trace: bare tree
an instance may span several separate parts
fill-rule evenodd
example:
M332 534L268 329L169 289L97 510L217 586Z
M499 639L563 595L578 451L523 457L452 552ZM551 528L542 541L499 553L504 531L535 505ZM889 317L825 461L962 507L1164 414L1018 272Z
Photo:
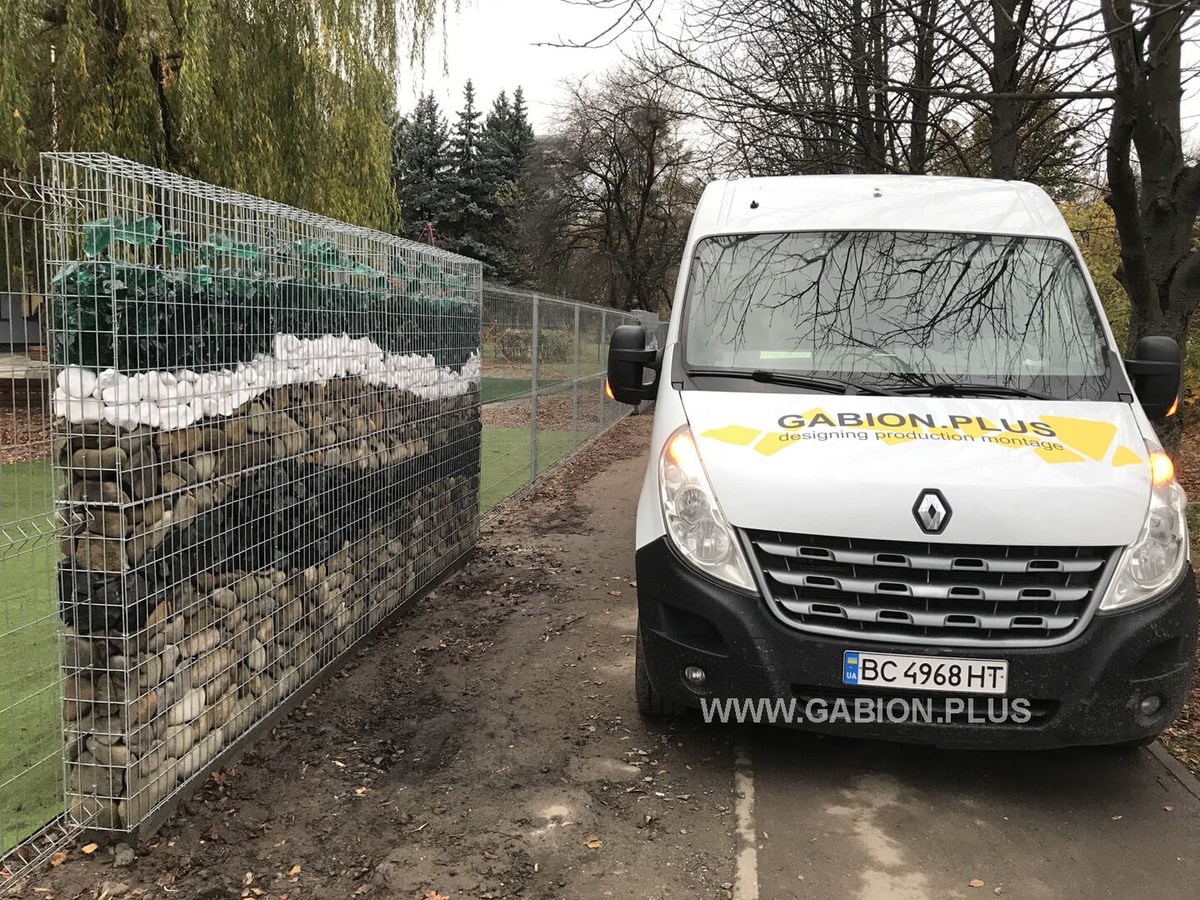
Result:
M533 249L557 270L568 260L596 276L585 296L616 308L654 310L668 305L691 211L696 199L696 181L691 176L691 156L677 133L681 115L668 88L630 68L608 76L598 87L574 85L555 137L539 149L544 174L532 190L538 222L528 226L527 235L541 245ZM560 287L553 272L542 272L542 287Z
M678 34L657 28L653 58L661 75L694 98L693 111L724 139L725 162L730 169L753 174L844 172L954 172L1038 180L1046 168L1064 172L1064 145L1100 145L1095 127L1112 92L1093 5L1084 0L896 0L691 0ZM659 14L652 0L595 0L621 16L624 28L634 16L653 23ZM1072 153L1072 176L1086 181L1082 157ZM1055 140L1037 140L1053 129Z
M1112 58L1116 89L1106 151L1109 204L1114 214L1122 254L1117 278L1131 298L1129 347L1148 334L1168 334L1184 345L1200 293L1200 257L1194 249L1195 228L1200 209L1200 168L1186 157L1181 128L1182 46L1198 6L1195 0L1146 5L1126 0L1102 0L1101 8Z

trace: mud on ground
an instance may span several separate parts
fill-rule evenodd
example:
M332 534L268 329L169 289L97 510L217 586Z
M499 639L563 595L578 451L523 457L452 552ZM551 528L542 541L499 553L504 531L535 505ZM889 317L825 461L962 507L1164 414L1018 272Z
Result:
M460 571L415 605L300 709L186 802L156 837L132 849L102 843L90 856L70 847L65 863L31 877L20 894L40 898L346 898L726 898L732 883L733 813L730 734L692 720L647 724L637 717L632 693L636 588L633 567L633 518L652 419L640 415L624 421L525 500L489 518L482 542Z

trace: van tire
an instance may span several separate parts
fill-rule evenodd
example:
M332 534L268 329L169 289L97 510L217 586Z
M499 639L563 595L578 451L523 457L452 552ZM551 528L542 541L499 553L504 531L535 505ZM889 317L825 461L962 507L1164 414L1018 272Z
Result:
M635 659L635 696L638 713L645 718L675 717L683 715L686 711L685 707L665 699L654 690L646 670L645 652L640 626L637 632Z

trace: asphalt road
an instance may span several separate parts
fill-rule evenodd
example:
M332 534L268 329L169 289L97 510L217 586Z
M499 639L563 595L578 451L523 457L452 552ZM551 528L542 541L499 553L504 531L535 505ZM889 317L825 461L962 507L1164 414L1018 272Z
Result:
M741 737L753 781L757 895L763 898L836 898L916 900L997 895L1016 898L1174 898L1193 900L1200 896L1200 800L1148 750L1122 754L1103 750L989 754L929 750L874 742L822 739L762 728L743 728Z

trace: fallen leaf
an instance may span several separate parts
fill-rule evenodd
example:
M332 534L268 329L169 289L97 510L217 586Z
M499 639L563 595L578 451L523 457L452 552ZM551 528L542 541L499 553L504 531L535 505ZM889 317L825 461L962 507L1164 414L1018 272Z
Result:
M984 881L978 879L974 879L969 882L969 886L973 888L979 888L984 886Z
M67 853L60 851L53 854L50 859L51 866L56 867L61 866L67 859Z
M444 895L432 890L426 890L422 900L450 900L449 895Z
M254 878L254 874L248 870L244 876L243 881L244 885L248 886L253 883Z
M301 867L298 863L289 870L287 874L292 877L299 875L301 872Z
M1173 806L1167 805L1169 806L1164 806L1164 810L1170 812L1174 810Z
M617 597L621 596L622 592L618 590L614 590L608 592L610 596Z
M585 840L585 846L589 849L599 849L602 845L602 841L595 835L589 835Z
M637 586L637 581L635 580L629 582L629 586L632 587L636 588Z
M356 788L354 792L355 794L360 796L364 795L368 792L368 788L364 786L359 786L361 787Z
M346 763L342 762L338 760L333 760L334 764L340 768L346 768Z
M88 844L81 848L81 852L86 855L90 855L94 853L98 848L98 844L93 842Z

